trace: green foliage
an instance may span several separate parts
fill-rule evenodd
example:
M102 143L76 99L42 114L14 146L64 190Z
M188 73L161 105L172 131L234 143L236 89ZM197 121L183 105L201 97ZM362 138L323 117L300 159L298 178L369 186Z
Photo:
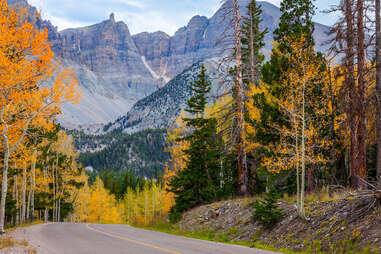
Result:
M315 11L316 7L312 4L313 0L285 0L281 2L281 7L280 9L282 14L280 19L279 27L274 31L274 40L282 44L281 47L282 49L286 49L288 45L286 44L284 39L290 36L295 36L299 37L303 34L308 35L307 40L312 46L314 43L314 39L312 35L314 31L314 24L311 18L315 15Z
M90 186L95 182L91 179L95 179L98 175L101 179L105 188L119 200L123 199L128 190L135 192L144 190L145 186L151 187L155 182L159 186L163 186L163 182L162 175L159 171L157 177L151 176L151 178L147 178L147 177L136 174L131 170L129 170L124 172L120 171L118 172L114 171L96 172L87 172L89 176L90 174L89 181Z
M267 228L270 228L280 221L282 217L282 209L279 209L277 203L277 198L278 198L276 189L272 188L269 192L265 194L265 196L264 201L257 200L252 204L255 209L253 213L253 219L258 222L262 225Z
M261 17L262 13L262 9L258 5L256 0L252 0L247 7L248 15L243 17L243 21L241 29L242 31L242 36L241 40L242 48L242 60L244 65L250 66L251 51L254 53L253 58L254 70L257 81L259 80L260 72L260 68L265 58L261 51L265 45L264 38L268 32L267 28L261 31L259 26L262 21ZM250 76L250 68L244 68L244 77L245 83L249 83L248 79Z
M119 133L115 132L102 135L89 135L76 131L71 132L75 138L75 147L81 151L79 161L84 167L91 166L98 172L110 171L121 172L131 170L138 175L150 178L153 176L157 177L164 167L164 163L169 159L169 154L165 151L166 143L165 139L166 135L166 130L146 130L133 134ZM91 177L92 181L96 178Z
M220 196L225 194L221 186L221 170L223 142L221 138L217 134L217 121L212 118L205 118L204 113L207 102L207 94L209 93L211 83L206 79L205 68L203 65L197 81L191 83L191 90L195 93L188 101L186 111L191 114L194 118L184 118L186 125L194 131L183 139L188 141L190 145L188 149L184 151L188 158L186 168L178 173L175 177L170 180L168 190L174 193L176 204L171 210L170 217L172 221L178 220L182 212L199 205L217 200Z

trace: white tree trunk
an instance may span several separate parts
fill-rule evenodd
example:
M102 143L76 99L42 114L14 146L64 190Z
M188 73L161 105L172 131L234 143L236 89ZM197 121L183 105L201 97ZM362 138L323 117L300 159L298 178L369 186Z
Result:
M7 192L8 184L8 178L9 158L9 142L7 134L6 136L7 129L7 127L2 134L4 147L3 167L3 171L2 186L1 193L0 214L0 235L4 234L5 214L5 208Z
M20 222L19 217L20 219L19 215L20 217L19 210L19 201L18 184L18 177L16 173L15 178L15 189L16 197L15 195L16 205L16 225L19 225L19 220ZM15 164L15 169L17 168Z
M302 113L302 168L301 185L300 204L300 215L303 217L305 217L304 205L305 187L305 167L306 169L305 162L305 152L306 154L305 141L306 137L305 136L305 124L306 126L305 119L305 82L303 85L303 101L302 108L303 106Z
M300 166L299 159L300 161L299 146L298 128L296 116L294 116L295 132L295 144L296 160L296 172L297 190L297 210L299 213L301 209L300 194L300 169L299 164Z
M26 168L26 164L24 161L23 174L22 191L22 201L21 218L21 224L23 224L25 223L26 213L26 187L27 179Z
M32 179L31 194L31 221L34 221L34 217L35 203L34 198L36 182L35 177L36 179L36 165L37 151L37 147L34 147L33 154L33 159L31 167L32 175Z
M32 175L31 173L30 180L30 189L28 193L27 207L26 212L26 221L28 221L29 223L30 217L30 213L31 199L31 195L32 179Z

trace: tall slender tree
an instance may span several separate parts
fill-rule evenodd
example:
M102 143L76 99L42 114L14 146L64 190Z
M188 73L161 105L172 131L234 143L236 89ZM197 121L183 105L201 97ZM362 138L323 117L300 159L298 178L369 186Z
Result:
M365 4L364 0L357 0L356 13L357 11L357 51L356 49L357 57L357 92L356 107L358 116L357 127L358 149L357 161L358 161L357 177L360 179L365 180L367 176L366 161L366 136L367 138L366 129L366 106L365 95L366 91L365 76L365 48L366 50L365 41L365 24L364 20L365 16ZM360 188L364 188L364 181L356 180L356 185Z
M195 95L188 100L186 111L193 116L182 119L193 132L182 139L189 141L189 147L184 151L188 159L186 161L186 167L178 172L170 181L168 190L174 193L176 203L171 210L171 216L172 220L178 219L182 212L195 206L205 203L211 202L217 199L219 195L221 166L222 140L216 134L216 119L205 118L205 110L211 83L207 80L205 67L203 66L198 80L191 84L191 89Z
M235 80L234 84L235 96L236 101L235 102L236 107L235 114L236 118L237 138L237 149L238 171L238 191L239 195L244 196L248 195L248 174L247 161L246 150L245 123L244 114L245 92L243 79L242 64L242 56L241 33L241 21L240 6L238 0L234 0L233 3L234 36L235 46L234 45L235 62Z
M267 28L263 30L260 29L262 11L261 6L259 6L256 0L252 0L247 7L247 16L243 16L242 33L242 37L241 41L242 45L242 52L243 72L244 82L248 85L258 85L260 78L260 68L265 58L261 51L265 45L264 38L268 32Z
M375 6L376 14L375 12L376 24L376 82L377 104L378 102L377 109L377 165L376 163L377 171L377 177L380 188L381 186L381 0L375 0Z

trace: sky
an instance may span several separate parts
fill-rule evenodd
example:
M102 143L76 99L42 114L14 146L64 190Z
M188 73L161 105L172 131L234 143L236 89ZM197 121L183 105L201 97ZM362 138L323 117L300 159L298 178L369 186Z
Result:
M48 19L60 30L85 26L94 24L102 21L108 19L110 13L114 13L117 21L124 21L128 26L132 34L146 31L151 32L160 30L172 35L181 27L186 25L195 14L211 17L217 11L220 6L220 0L27 0L30 4L38 8L41 12L44 19ZM321 11L327 9L331 5L336 3L340 0L316 0L315 3L318 7L317 14L315 21L328 25L333 24L336 19L334 15L321 14ZM279 6L281 0L269 0L267 1Z

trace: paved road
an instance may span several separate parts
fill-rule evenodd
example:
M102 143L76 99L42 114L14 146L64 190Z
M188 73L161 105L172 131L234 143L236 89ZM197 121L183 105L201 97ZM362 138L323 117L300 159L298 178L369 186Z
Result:
M45 254L268 254L275 253L240 246L211 242L183 237L157 232L133 228L125 225L74 224L56 223L54 224L43 224L30 227L23 230L25 235L30 235L29 240L38 253Z

